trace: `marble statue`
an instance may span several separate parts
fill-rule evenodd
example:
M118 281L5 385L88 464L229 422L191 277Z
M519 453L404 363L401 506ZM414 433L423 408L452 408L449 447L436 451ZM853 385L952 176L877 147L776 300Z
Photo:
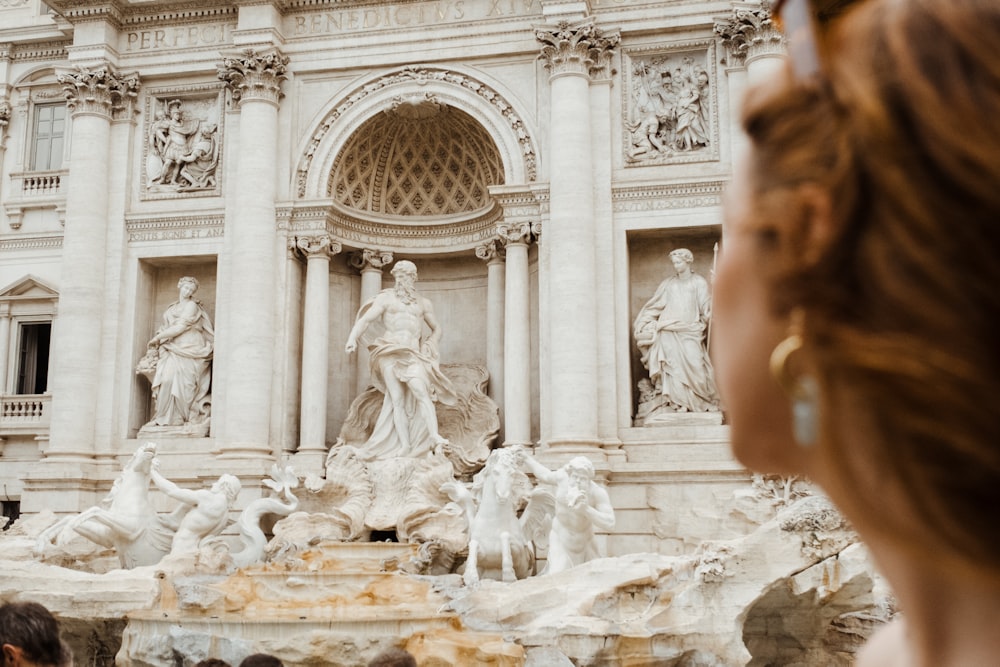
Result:
M372 382L383 395L382 407L372 432L362 449L362 456L367 459L395 457L419 457L450 444L439 432L435 401L451 406L458 400L451 383L439 368L438 347L442 332L429 299L421 296L414 287L418 271L412 262L403 260L396 262L391 272L395 279L395 287L384 290L361 307L345 347L346 353L354 353L361 337L367 344L370 357ZM423 336L424 324L429 328L429 335Z
M606 531L613 529L615 522L614 510L607 492L604 488L593 481L595 473L593 465L585 456L577 456L555 471L549 469L520 450L517 454L517 460L528 468L541 483L555 486L555 507L548 542L547 563L541 574L555 574L599 557L599 552L595 529Z
M213 357L214 331L208 314L194 295L199 285L195 278L187 276L178 281L179 298L164 311L161 326L148 344L148 350L135 371L150 378L155 405L154 416L139 432L140 437L152 433L203 437L208 434L210 419L211 362Z
M670 254L675 273L660 284L652 298L642 307L633 324L635 340L654 390L666 400L664 407L667 412L718 412L719 399L706 344L708 322L711 315L711 298L707 281L692 271L693 255L688 249L674 249Z
M276 497L265 497L254 500L244 509L237 521L237 525L243 546L242 550L232 555L234 564L238 567L244 567L263 560L267 545L267 539L259 523L265 515L287 516L298 508L299 500L292 492L300 483L292 467L279 468L275 463L270 470L270 479L264 479L262 483L280 496ZM284 501L279 497L284 495Z
M149 486L156 449L154 443L145 443L139 447L126 464L107 495L100 504L81 513L64 518L38 535L35 549L36 555L44 557L46 551L67 527L89 540L103 547L116 550L121 566L125 569L156 564L170 551L173 532L158 516L149 498Z
M179 511L174 514L181 517L173 538L170 551L170 555L190 555L196 553L203 540L221 533L228 524L229 511L241 489L241 484L236 476L224 474L208 489L189 490L180 487L160 474L158 470L158 461L154 461L150 471L150 478L160 491L183 504Z
M463 511L469 523L468 555L463 578L467 586L475 585L482 577L510 582L533 575L535 560L534 543L545 538L554 504L553 496L544 489L535 490L520 516L518 512L524 498L531 489L530 482L517 466L521 456L520 446L494 450L487 459L485 466L474 478L471 491L458 481L448 482L441 487Z

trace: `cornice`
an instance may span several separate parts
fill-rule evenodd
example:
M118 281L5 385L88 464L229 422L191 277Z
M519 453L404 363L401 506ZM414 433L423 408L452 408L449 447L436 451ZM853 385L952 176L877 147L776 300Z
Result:
M62 234L56 235L32 236L14 236L0 237L0 251L7 252L7 251L49 249L57 249L62 248L63 242Z
M225 217L223 212L210 212L184 215L156 216L126 216L125 226L129 242L154 241L166 240L173 241L192 239L221 238L224 234Z
M68 49L72 44L72 40L46 42L25 44L16 44L11 46L9 58L14 62L23 62L42 61L65 60L68 55Z

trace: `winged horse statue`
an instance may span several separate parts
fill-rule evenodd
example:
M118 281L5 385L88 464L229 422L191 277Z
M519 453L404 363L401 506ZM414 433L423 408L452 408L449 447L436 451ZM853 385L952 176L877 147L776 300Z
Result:
M464 512L469 525L468 555L463 578L467 587L477 584L481 577L511 582L533 575L535 560L535 544L541 545L547 537L555 502L551 493L543 489L532 489L527 477L519 468L523 454L519 446L495 449L487 459L484 468L474 476L471 490L459 481L446 482L441 488Z

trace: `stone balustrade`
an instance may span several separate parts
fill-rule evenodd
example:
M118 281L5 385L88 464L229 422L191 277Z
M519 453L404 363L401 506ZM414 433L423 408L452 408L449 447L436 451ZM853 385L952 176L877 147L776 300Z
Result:
M37 395L8 395L0 396L0 437L17 434L47 434L49 429L51 395L47 394Z

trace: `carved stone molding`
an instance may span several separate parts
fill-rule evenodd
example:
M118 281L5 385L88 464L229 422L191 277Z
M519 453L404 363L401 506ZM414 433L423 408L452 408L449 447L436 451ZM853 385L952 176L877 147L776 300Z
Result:
M77 71L61 73L57 77L57 81L62 85L67 104L73 115L92 114L103 116L109 119L132 119L140 85L138 73L121 74L106 65L92 69L77 67Z
M247 49L237 56L223 58L223 62L218 68L218 78L224 81L231 92L234 103L238 104L248 100L269 102L277 106L282 95L280 88L282 81L287 78L286 72L289 59L275 49L264 52L258 52L252 49Z
M722 193L726 181L706 181L704 182L673 184L653 184L613 188L612 197L614 211L620 213L721 206L722 202Z
M495 90L478 80L456 71L434 67L408 65L375 80L365 83L347 94L343 101L327 115L313 134L307 148L296 169L297 197L305 197L309 171L317 151L327 134L339 119L368 97L388 87L411 84L424 85L433 82L443 82L469 90L494 108L507 123L517 138L528 181L535 181L537 177L537 150L524 122L514 108ZM439 103L436 97L432 102Z
M57 235L27 236L19 236L0 239L0 251L4 252L22 250L41 250L58 249L62 247L63 238L61 233Z
M342 244L327 234L312 234L308 235L301 235L294 237L294 242L295 250L299 255L307 260L314 258L324 257L328 258L333 256L342 252Z
M604 72L609 65L614 50L620 42L620 35L617 31L613 32L602 31L591 22L573 24L564 21L555 26L542 26L535 29L536 38L542 45L540 56L553 76L564 74L576 74L590 76L595 73Z
M393 252L369 248L365 248L361 250L353 253L349 256L349 262L350 266L360 271L371 269L380 270L385 266L393 262Z
M224 232L224 214L220 212L194 215L143 217L126 217L126 231L129 243L156 241L173 241L201 239L222 239Z
M769 8L753 1L735 4L730 16L716 20L714 32L720 37L727 54L723 60L724 64L731 66L741 66L758 57L766 55L782 55L785 51L784 38L774 25Z

